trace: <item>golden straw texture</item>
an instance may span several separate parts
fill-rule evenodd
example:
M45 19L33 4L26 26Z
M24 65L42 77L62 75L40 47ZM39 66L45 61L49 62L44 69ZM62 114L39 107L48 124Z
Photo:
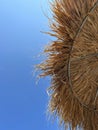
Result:
M52 79L51 87L49 89L51 93L51 98L49 104L49 110L53 113L59 117L61 123L65 124L66 129L68 129L66 126L69 123L72 130L78 130L78 127L83 129L84 130L98 130L98 0L54 0L51 5L52 5L53 19L50 25L52 32L48 33L52 36L56 37L56 40L51 43L51 45L46 48L45 51L48 55L47 59L42 64L38 65L39 69L41 69L43 73L39 76L46 76L50 75Z

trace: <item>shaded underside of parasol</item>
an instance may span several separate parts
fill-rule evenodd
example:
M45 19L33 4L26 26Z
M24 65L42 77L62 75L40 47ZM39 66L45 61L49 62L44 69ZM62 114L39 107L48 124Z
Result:
M85 130L98 130L98 0L54 0L51 4L51 9L53 13L53 20L51 20L50 27L52 32L49 32L50 35L56 37L56 40L51 43L45 50L45 51L48 55L47 59L37 67L42 70L42 74L39 76L46 76L50 75L52 80L52 81L51 85L49 89L51 92L51 98L49 104L49 109L51 112L56 114L60 118L60 122L65 124L68 123L70 124L72 130L76 130L78 126L84 129Z

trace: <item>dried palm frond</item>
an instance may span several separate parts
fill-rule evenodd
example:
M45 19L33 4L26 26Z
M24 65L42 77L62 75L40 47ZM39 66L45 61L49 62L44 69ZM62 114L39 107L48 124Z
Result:
M98 0L54 0L52 4L53 19L51 23L51 29L53 33L48 33L52 36L55 36L57 39L49 46L44 50L48 54L48 58L43 63L38 66L42 71L43 72L40 76L45 76L50 75L52 79L51 88L50 86L51 93L51 97L50 101L49 106L50 111L54 113L58 116L60 117L61 122L68 123L70 124L72 130L76 130L78 126L79 127L83 128L83 130L98 130Z

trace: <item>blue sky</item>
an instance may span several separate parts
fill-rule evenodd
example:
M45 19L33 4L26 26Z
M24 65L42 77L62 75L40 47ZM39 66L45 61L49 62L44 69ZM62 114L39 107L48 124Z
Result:
M49 30L48 26L48 22L47 18L43 15L42 9L42 7L47 15L48 10L47 9L48 5L47 4L47 0L0 0L0 130L57 130L59 129L56 121L52 122L53 121L49 121L47 116L46 115L46 108L48 101L48 97L46 91L46 89L49 85L49 78L41 79L37 85L35 84L36 80L36 72L34 77L31 72L34 71L33 65L40 63L42 61L43 57L38 57L38 56L42 51L44 47L52 38L44 34L40 33L40 31L47 31Z

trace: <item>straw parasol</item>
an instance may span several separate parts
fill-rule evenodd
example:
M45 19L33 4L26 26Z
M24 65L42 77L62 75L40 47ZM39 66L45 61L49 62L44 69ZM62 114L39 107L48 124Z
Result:
M52 80L49 90L51 92L49 106L49 110L57 116L59 117L61 124L62 122L65 126L65 129L69 129L66 126L68 124L70 124L70 128L73 130L77 130L79 128L83 128L83 130L98 130L98 0L54 0L51 4L51 8L53 16L53 21L52 19L50 25L52 32L49 32L50 35L56 37L56 40L51 43L45 50L45 51L48 55L47 59L37 67L42 70L42 74L39 76L46 76L50 75Z

